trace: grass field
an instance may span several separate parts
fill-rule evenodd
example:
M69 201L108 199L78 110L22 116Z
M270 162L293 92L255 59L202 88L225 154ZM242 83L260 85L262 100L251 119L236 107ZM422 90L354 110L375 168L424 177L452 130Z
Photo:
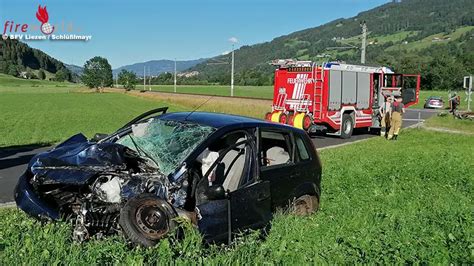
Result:
M460 38L464 34L474 29L474 26L467 26L459 28L454 32L447 34L442 33L431 35L421 40L413 42L406 44L399 44L391 46L386 49L388 51L395 51L401 49L405 49L409 51L420 50L428 47L432 45L441 44ZM441 39L446 38L446 41L433 42L434 38L439 38Z
M399 42L409 37L417 34L419 32L413 31L401 31L393 34L385 35L373 36L373 35L369 33L368 43L377 41L377 44L384 44L388 42ZM338 42L342 44L347 43L358 46L362 37L361 33L360 35L353 36L353 37L338 41Z
M171 111L191 111L208 100L208 96L182 96L170 94L147 97L137 91L126 93L92 93L88 89L79 87L75 84L43 81L18 79L0 74L0 147L34 144L52 144L61 141L74 134L81 132L90 138L95 132L108 133L112 132L134 117L151 109L163 106L169 106ZM201 111L224 112L257 117L262 117L267 111L271 110L271 104L267 102L262 103L258 101L250 103L243 102L238 99L211 99L205 105L200 108ZM129 97L133 94L137 97Z
M241 264L245 265L266 264L300 265L305 264L344 264L365 263L396 264L426 263L445 264L471 264L474 260L473 194L474 176L472 171L474 148L474 140L471 136L455 135L413 129L403 131L399 141L391 142L377 138L345 147L322 151L323 173L321 209L317 214L307 217L280 214L275 217L269 235L263 240L253 235L241 239L234 246L225 248L212 246L207 248L201 244L199 236L192 230L188 230L187 237L181 243L168 238L154 248L128 248L120 237L91 241L80 245L72 243L70 226L65 223L48 224L43 226L16 209L0 209L0 261L10 265L21 264L35 265L42 264L189 264ZM462 148L452 149L461 144Z
M151 99L168 102L188 107L188 109L193 109L199 106L199 111L218 112L235 114L259 118L263 118L265 113L271 111L271 100L264 100L254 99L250 100L235 98L231 98L215 97L207 95L191 95L193 96L176 94L157 94L141 93L137 91L133 91L131 92L127 92L128 95L146 99ZM123 91L118 90L121 94ZM116 90L110 90L113 91L118 91Z
M181 85L177 87L177 93L187 93L209 95L226 96L230 96L230 90L229 86L205 86ZM235 86L235 96L242 97L260 98L267 99L272 99L273 95L273 86ZM432 91L420 90L419 103L410 108L423 108L424 103L426 99L430 96L441 96L447 103L448 97L448 91ZM171 85L152 85L151 87L153 91L168 92L173 92L175 88ZM463 98L460 108L466 105ZM461 98L466 96L461 92ZM141 89L139 85L136 90Z
M77 88L77 84L73 84L42 81L29 81L0 76L0 147L15 145L36 144L48 144L58 142L76 133L82 132L90 137L95 133L99 132L110 133L137 115L153 108L169 105L173 111L181 110L185 107L170 104L164 102L133 98L125 95L108 93L101 94L84 92L85 89Z
M41 80L28 80L17 78L4 74L0 74L0 92L2 96L5 93L24 93L39 92L58 93L62 93L72 91L76 91L81 88L78 84L64 82L60 82Z
M417 129L403 130L398 142L389 142L379 138L373 138L364 142L320 152L323 165L323 192L320 212L309 217L299 217L283 214L276 215L270 233L264 240L254 235L244 237L231 247L204 247L195 231L190 229L182 242L167 238L154 248L129 248L120 237L91 241L80 245L72 243L70 225L60 222L43 226L14 208L0 209L0 261L8 265L65 264L213 264L323 264L378 263L382 264L431 262L436 263L472 264L474 260L473 191L474 176L473 171L474 138L469 135L440 133ZM210 98L206 96L156 95L150 98L139 92L96 94L70 84L33 81L35 87L27 81L8 78L0 75L0 146L58 142L79 131L90 135L96 132L110 132L141 112L158 106L167 105L173 110L188 110ZM201 109L211 111L228 111L256 114L264 111L265 105L244 105L239 99L211 100ZM472 131L472 125L458 120L443 121L449 117L432 120L435 126Z
M262 118L265 113L271 110L271 103L267 101L244 101L240 99L222 98L214 99L207 96L191 96L170 94L150 95L133 91L126 94L121 90L117 93L108 93L98 94L76 84L69 83L19 79L0 74L0 136L0 147L15 145L40 144L56 143L80 131L89 136L97 132L111 132L133 117L147 110L161 106L169 106L171 111L192 110L206 101L211 99L199 109L203 111L222 112ZM224 95L229 89L223 86L206 87L202 86L179 87L179 91L190 93ZM237 87L236 92L246 92L249 97L261 97L260 92L271 93L272 87ZM429 96L434 95L441 96L447 101L447 92L437 91L420 91L420 102L414 108L422 108L425 99ZM172 86L158 86L153 89L168 91L173 90ZM461 110L466 104L463 98L461 105Z
M177 88L177 93L181 93L202 94L207 95L226 96L230 96L230 86L210 85L178 85ZM234 86L234 96L241 97L247 97L268 99L272 99L273 95L273 86ZM174 92L174 85L152 85L151 88L153 91L168 92ZM136 89L139 90L143 89L143 85L137 85ZM150 86L146 86L147 91Z
M453 130L470 134L474 134L474 121L464 120L460 120L456 118L449 114L449 115L443 117L437 116L431 118L424 123L426 127L431 127L450 130Z

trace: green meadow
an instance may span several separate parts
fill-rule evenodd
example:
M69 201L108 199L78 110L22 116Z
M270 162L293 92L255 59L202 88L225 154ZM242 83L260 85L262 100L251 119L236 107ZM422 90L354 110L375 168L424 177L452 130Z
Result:
M72 225L65 222L43 224L34 220L15 208L0 208L0 261L8 265L32 265L49 264L86 265L121 264L226 265L232 264L247 265L380 264L472 264L474 260L473 194L474 176L473 171L474 137L463 135L432 132L419 129L403 130L398 142L377 138L343 147L320 151L323 167L321 208L316 214L306 217L301 217L283 213L276 214L269 233L263 238L256 233L239 238L230 246L204 246L198 232L188 226L184 239L165 238L154 248L129 247L120 236L92 240L82 244L72 243Z
M187 227L185 239L166 238L155 248L130 248L120 236L92 240L82 244L72 243L71 225L65 222L41 224L15 208L0 208L0 261L8 265L71 264L209 264L213 265L232 264L289 264L293 265L312 264L352 264L357 263L394 264L472 264L474 260L473 192L474 139L472 135L440 133L419 129L404 130L396 143L376 137L363 142L320 152L323 168L321 207L319 212L308 217L300 217L284 213L275 214L270 232L263 238L256 233L238 238L232 246L204 246L197 231ZM58 142L78 132L82 132L89 136L97 132L110 132L142 112L160 106L170 106L171 111L188 110L201 103L202 99L166 96L144 97L139 93L93 93L74 84L20 80L0 75L0 147L43 143L50 144ZM428 119L427 126L442 127L473 133L474 129L471 121L461 121L448 116ZM234 100L209 102L203 109L210 111L224 111L238 109ZM242 109L254 109L249 114L259 115L266 107L250 106ZM420 99L434 92L424 92Z

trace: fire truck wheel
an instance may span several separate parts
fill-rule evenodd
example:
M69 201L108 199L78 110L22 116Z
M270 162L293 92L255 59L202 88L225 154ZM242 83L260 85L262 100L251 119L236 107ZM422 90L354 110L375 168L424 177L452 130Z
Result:
M293 114L289 114L288 117L288 123L286 124L293 126L294 126L294 121L295 115Z
M303 119L303 128L305 131L309 131L307 130L311 127L312 123L312 120L310 116L309 115L305 115Z
M288 122L288 115L283 113L282 113L279 118L279 122L282 124L287 124Z
M350 138L353 132L354 126L354 122L352 116L349 114L343 114L342 120L341 137L341 138L346 139Z
M271 121L272 116L272 112L268 112L266 113L264 118L266 119L264 120Z

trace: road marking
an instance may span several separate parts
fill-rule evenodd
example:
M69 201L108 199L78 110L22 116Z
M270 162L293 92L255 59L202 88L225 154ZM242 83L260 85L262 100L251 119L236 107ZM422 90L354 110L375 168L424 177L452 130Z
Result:
M353 144L369 140L375 137L379 137L377 135L373 135L375 136L363 139L350 142L348 142L340 144L332 145L317 149L316 149L317 151L322 150L328 149L337 148ZM423 124L423 122L422 122L403 128L402 129L416 128ZM414 120L417 121L419 120Z
M336 148L353 144L369 140L373 138L374 137L378 137L374 135L375 136L363 139L350 142L328 146L321 148L317 149L317 151L322 150Z
M423 122L426 120L422 119L410 119L406 118L408 119L402 119L402 121L416 121Z
M7 202L5 203L0 203L0 208L9 208L16 207L16 203L14 202Z

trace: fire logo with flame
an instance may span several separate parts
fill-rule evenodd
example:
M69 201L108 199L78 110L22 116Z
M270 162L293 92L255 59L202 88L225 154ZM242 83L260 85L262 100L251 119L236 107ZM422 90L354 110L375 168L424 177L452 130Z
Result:
M41 32L46 35L52 34L54 30L54 26L52 26L49 22L48 24L49 16L45 5L43 8L40 4L36 13L36 16L38 20L42 23L41 26Z

